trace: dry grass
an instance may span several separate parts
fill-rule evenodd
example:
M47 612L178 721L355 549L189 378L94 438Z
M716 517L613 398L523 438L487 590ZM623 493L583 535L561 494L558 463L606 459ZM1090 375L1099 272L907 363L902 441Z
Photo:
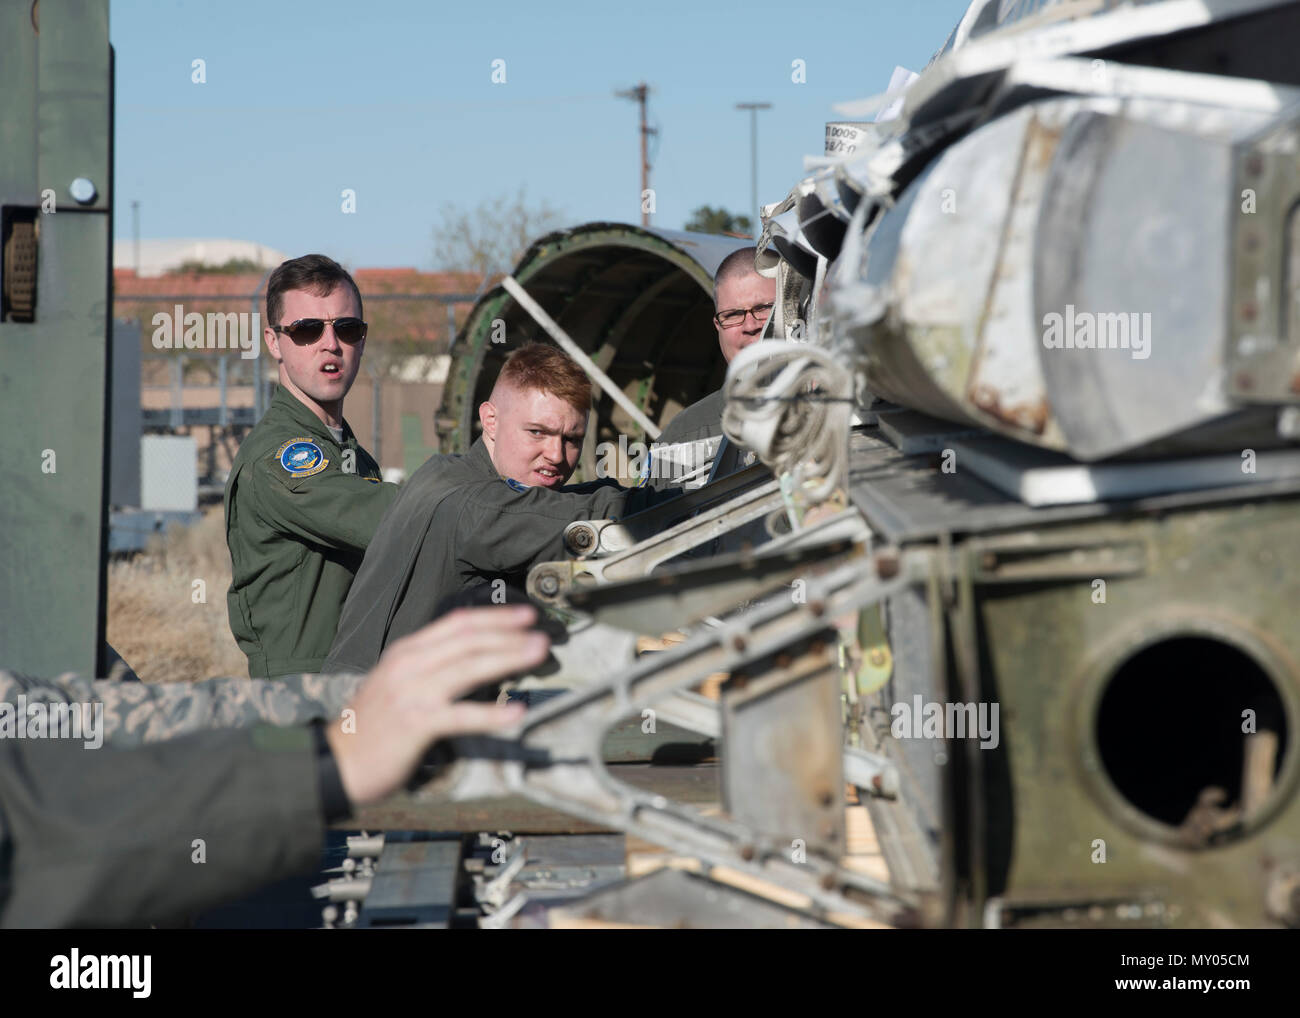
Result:
M109 563L107 633L108 641L144 682L192 681L215 676L247 676L247 661L230 632L225 598L231 579L230 557L225 543L223 509L216 505L193 527L171 527L165 536L153 538L148 549L133 558ZM195 580L203 580L204 603L196 603Z

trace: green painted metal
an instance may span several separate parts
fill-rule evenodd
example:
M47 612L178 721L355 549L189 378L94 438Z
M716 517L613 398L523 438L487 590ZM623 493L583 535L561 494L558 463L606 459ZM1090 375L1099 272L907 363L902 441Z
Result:
M645 367L616 366L617 355L637 342L638 323L658 300L677 306L666 292L676 288L690 293L694 302L682 316L682 349L694 353L700 365L689 402L702 397L720 382L724 366L712 325L712 274L721 258L747 241L706 235L678 234L613 223L593 223L541 237L525 254L512 275L537 298L585 351L600 354L599 361L639 404L648 407L656 383ZM485 398L500 359L539 331L499 285L488 291L471 312L451 348L452 365L438 417L442 446L449 451L465 451L473 441L478 403ZM625 300L600 318L599 324L573 325L574 317L596 306L594 276L583 260L593 258L601 262L600 281L617 274L619 260L638 256L651 258L656 269L642 281L627 283ZM611 431L612 410L604 408L596 430ZM507 322L504 342L493 343L494 321ZM680 408L675 404L664 408L663 419ZM636 396L641 388L647 393L643 400Z
M994 751L970 750L985 759L977 802L994 811L985 841L989 882L1007 910L1073 906L1083 922L1092 906L1103 911L1105 925L1145 924L1206 927L1224 924L1263 926L1277 922L1264 908L1268 887L1300 864L1300 756L1294 744L1300 729L1300 628L1294 624L1294 606L1300 602L1300 499L1294 497L1189 509L1157 517L1112 520L1039 532L1036 536L1083 549L1113 548L1117 558L1135 543L1144 550L1145 568L1106 580L1104 603L1096 601L1094 581L1074 575L1012 584L981 582L981 569L1011 545L1023 552L1026 534L970 542L961 550L976 593L970 609L980 635L981 697L1002 703L1002 745ZM1118 670L1142 648L1189 636L1228 644L1256 663L1281 700L1287 740L1273 787L1260 809L1238 827L1207 845L1191 845L1178 827L1145 814L1126 798L1104 763L1098 742L1099 703ZM1189 761L1148 757L1145 766L1174 778ZM1235 710L1230 718L1207 718L1207 730L1187 732L1191 744L1208 744L1211 724L1240 725ZM1157 712L1147 719L1153 734L1170 722ZM1241 675L1221 674L1226 689L1241 681ZM1105 862L1097 862L1099 843L1104 843Z
M112 55L109 45L107 0L48 0L39 6L39 32L29 2L0 6L0 199L5 210L37 210L37 279L35 321L0 320L0 461L5 464L6 482L0 488L0 532L6 536L7 562L0 574L0 663L38 676L70 671L101 675L105 601L105 493L111 290ZM95 198L79 205L70 187L78 177L93 183Z

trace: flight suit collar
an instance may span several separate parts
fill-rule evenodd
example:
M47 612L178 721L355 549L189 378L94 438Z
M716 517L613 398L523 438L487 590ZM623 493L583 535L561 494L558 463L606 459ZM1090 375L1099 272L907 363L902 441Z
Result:
M500 476L481 436L474 443L466 458L468 463L478 472L482 473L486 476L495 477Z
M343 440L341 444L336 441L326 425L308 408L284 386L278 386L271 402L271 410L278 409L286 413L292 422L314 436L341 447L348 445L354 437L351 428L344 417L343 422Z

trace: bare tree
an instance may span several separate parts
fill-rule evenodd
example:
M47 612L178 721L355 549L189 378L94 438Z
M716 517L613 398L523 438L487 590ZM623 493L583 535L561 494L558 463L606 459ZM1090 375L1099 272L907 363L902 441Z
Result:
M478 276L480 288L494 275L509 272L532 242L559 225L560 211L543 200L535 206L530 206L522 186L516 196L501 196L483 201L468 210L447 202L441 208L441 222L434 232L434 263L443 270L472 272Z

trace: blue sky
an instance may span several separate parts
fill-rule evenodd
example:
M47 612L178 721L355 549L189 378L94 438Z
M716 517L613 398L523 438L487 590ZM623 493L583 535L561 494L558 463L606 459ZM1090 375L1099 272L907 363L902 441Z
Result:
M919 71L959 19L967 0L889 0L717 3L434 2L375 0L371 3L183 0L165 3L111 0L111 38L116 51L116 237L131 237L131 201L139 199L142 238L220 237L260 242L294 255L321 250L355 267L433 266L432 237L444 201L467 207L519 189L560 209L563 221L639 221L639 153L635 105L612 94L643 79L651 86L650 118L660 132L652 152L651 184L658 199L654 225L680 229L691 210L704 203L746 213L750 204L749 114L733 109L738 101L771 101L773 109L759 114L759 201L776 201L803 175L802 156L822 151L824 122L840 118L831 104L882 92L896 63ZM340 211L345 187L356 191L356 214ZM492 83L492 61L505 60L505 84ZM192 83L192 61L204 60L206 83ZM806 61L806 83L791 81L795 59Z

